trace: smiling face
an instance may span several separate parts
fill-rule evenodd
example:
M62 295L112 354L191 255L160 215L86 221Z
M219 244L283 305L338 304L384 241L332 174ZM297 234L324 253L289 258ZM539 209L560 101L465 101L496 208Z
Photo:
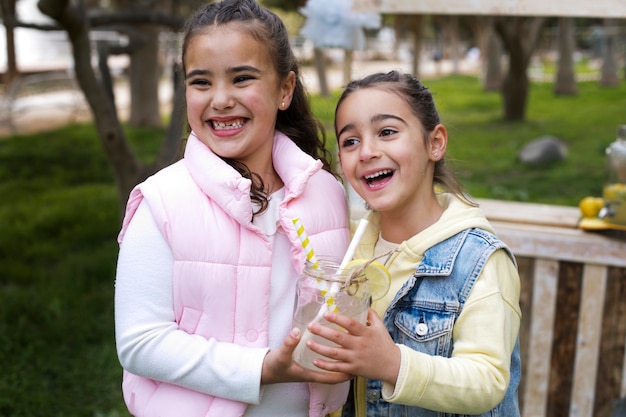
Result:
M335 124L338 133L339 155L343 172L356 192L367 202L370 207L387 217L404 218L414 217L432 204L436 202L433 190L433 174L435 161L444 155L447 138L444 127L440 125L424 139L425 133L421 122L411 110L404 99L395 93L378 87L357 89L346 97L337 110Z
M222 157L237 160L245 164L254 172L265 172L271 164L271 155L277 111L289 107L296 77L292 72L283 81L279 78L266 47L247 33L240 23L229 23L224 25L209 28L190 39L185 55L185 75L188 121L193 131L213 152Z

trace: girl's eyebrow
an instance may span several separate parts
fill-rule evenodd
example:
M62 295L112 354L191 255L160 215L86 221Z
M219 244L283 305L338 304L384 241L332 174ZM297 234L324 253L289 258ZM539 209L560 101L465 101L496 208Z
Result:
M403 123L403 125L407 123L401 118L397 116L390 114L376 114L378 115L374 115L370 120L370 123L374 123L383 121L388 119L392 119L397 120ZM338 131L337 136L341 136L342 133L347 130L352 129L356 126L352 123L348 123L350 124L347 124L342 128Z
M353 129L355 125L351 123L350 123L346 125L336 133L338 137L341 136L344 131L348 130Z
M230 73L251 72L260 74L262 71L256 67L249 65L240 65L242 66L238 66L227 69L229 73Z
M185 79L187 79L191 78L195 76L203 76L211 73L210 71L202 69L197 69L189 71L185 76Z
M401 118L392 114L378 114L374 116L373 116L370 121L371 123L383 121L387 119L392 119L397 120L403 123L403 125L407 123Z
M242 65L240 66L236 66L228 69L227 72L232 74L236 73L247 72L259 74L263 71L253 66L249 65ZM209 70L203 69L196 69L188 72L185 78L188 79L195 76L203 76L210 75L213 73Z

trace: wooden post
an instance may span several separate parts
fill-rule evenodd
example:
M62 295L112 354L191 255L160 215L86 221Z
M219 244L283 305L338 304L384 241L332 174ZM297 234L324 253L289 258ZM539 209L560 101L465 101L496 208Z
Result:
M528 362L526 370L526 378L523 409L523 417L545 416L548 399L548 386L551 368L550 363L551 358L553 330L556 312L556 300L559 265L558 261L536 259L535 263L533 300L532 298L531 334L529 343Z
M593 411L598 362L600 347L600 337L602 333L602 323L607 275L607 267L600 265L585 264L583 271L583 287L580 307L580 311L585 313L579 315L576 348L576 352L570 410L570 417L593 417Z

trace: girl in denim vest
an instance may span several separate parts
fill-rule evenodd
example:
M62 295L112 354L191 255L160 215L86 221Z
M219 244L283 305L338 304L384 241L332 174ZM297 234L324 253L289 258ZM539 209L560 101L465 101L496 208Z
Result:
M354 190L363 198L371 210L368 215L369 224L355 257L369 259L381 256L392 277L390 292L373 304L366 325L335 313L326 313L326 319L344 328L346 333L316 324L309 325L312 332L337 343L340 347L328 347L311 340L308 345L314 350L337 361L316 360L316 365L322 369L357 375L351 390L352 396L343 408L344 416L519 416L517 393L520 376L518 335L521 316L519 304L520 282L513 255L499 239L480 209L463 194L461 187L443 164L449 135L441 123L431 92L411 75L390 72L375 74L349 84L337 103L335 125L342 169Z

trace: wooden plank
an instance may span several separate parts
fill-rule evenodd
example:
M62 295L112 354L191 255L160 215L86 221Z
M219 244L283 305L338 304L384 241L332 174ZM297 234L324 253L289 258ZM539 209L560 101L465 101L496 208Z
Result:
M608 269L604 266L592 265L585 265L583 271L583 290L580 308L581 313L578 322L576 357L574 368L574 384L572 390L570 410L570 417L592 417L595 394L595 388L602 330L602 320Z
M626 348L624 351L624 355L622 371L622 377L620 394L620 398L626 398ZM625 344L626 346L626 342L625 340Z
M524 405L524 396L527 377L526 377L528 358L529 342L531 331L531 316L532 300L534 288L534 268L535 262L534 258L517 257L517 261L520 280L520 298L519 302L522 315L519 334L522 369L520 384L518 388L518 400L520 405Z
M580 216L580 210L576 207L551 205L543 204L493 200L489 199L477 199L477 203L490 221L497 221L518 224L526 224L543 225L576 229Z
M541 0L440 0L435 2L426 0L353 0L353 10L360 12L374 12L392 14L413 14L500 15L539 16L610 17L618 18L626 16L626 3L622 0L553 0L547 1Z
M610 294L615 298L615 302L612 306L613 308L610 312L614 321L612 328L608 329L605 324L602 328L608 333L609 331L623 341L621 346L622 350L622 361L618 369L621 369L621 381L619 393L619 398L626 398L626 269L610 269L608 277L614 279L609 283L614 284L609 288L613 290Z
M494 221L490 221L500 239L508 245L516 255L574 262L613 266L622 268L626 267L626 240L608 237L597 233L586 232L581 230L538 225L516 224Z
M622 384L621 389L620 398L626 398L626 351L625 349L624 360L624 365L622 371Z
M548 387L548 401L546 415L550 417L566 417L570 408L573 383L573 372L576 356L576 348L578 324L579 318L582 313L579 307L582 295L583 271L583 264L567 262L559 262L556 308L557 316L553 330L550 370L550 379Z
M550 353L552 349L553 332L556 309L556 300L559 266L558 261L537 259L535 263L533 300L532 301L531 330L529 340L528 362L526 366L526 378L523 409L523 417L546 417L546 407L548 399L548 386L550 374Z
M614 416L615 401L624 395L620 393L622 387L625 357L626 327L626 268L608 268L602 319L602 330L595 392L593 417L609 417Z

